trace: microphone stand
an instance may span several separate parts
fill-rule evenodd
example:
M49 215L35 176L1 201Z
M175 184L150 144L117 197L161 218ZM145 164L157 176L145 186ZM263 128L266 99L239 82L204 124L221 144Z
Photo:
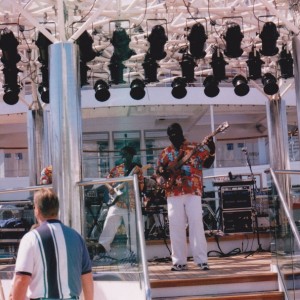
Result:
M253 191L253 196L254 206L252 209L254 213L255 217L255 223L257 239L258 247L256 251L253 251L249 253L246 257L246 258L250 256L250 255L254 255L255 252L264 252L264 251L261 245L259 231L258 225L258 221L256 205L257 205L256 200L256 190L257 190L255 178L253 173L252 168L249 157L248 152L246 149L241 150L245 153L248 165L250 170L251 176L253 183L252 187Z

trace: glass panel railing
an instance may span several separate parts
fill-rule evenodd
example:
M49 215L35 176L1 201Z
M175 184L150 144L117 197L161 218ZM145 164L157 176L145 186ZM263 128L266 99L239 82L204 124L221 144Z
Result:
M141 204L137 180L136 177L128 176L128 177L109 179L103 179L81 182L84 190L84 226L83 230L92 262L95 285L95 295L99 294L103 295L103 299L116 298L124 291L124 296L130 290L130 295L131 299L151 299L147 265L146 259L144 229ZM108 193L113 188L114 193Z
M46 186L31 186L28 187L5 189L0 190L1 199L8 199L6 200L0 200L0 282L2 289L4 299L9 299L9 294L11 287L11 281L14 275L14 266L16 259L20 241L24 234L29 231L32 226L35 222L35 219L33 209L33 202L31 197L28 198L27 194ZM23 194L24 199L20 200ZM0 300L1 296L1 286L0 289ZM13 199L15 196L17 200Z
M277 176L279 173L283 173L287 175L296 173L293 171L286 171L282 172L270 170L271 177L272 203L270 207L270 212L271 220L270 218L272 237L272 264L277 270L281 284L280 285L285 293L286 297L285 299L292 300L300 299L300 236L295 222L293 209L287 205L287 201L283 195L282 191L281 191Z

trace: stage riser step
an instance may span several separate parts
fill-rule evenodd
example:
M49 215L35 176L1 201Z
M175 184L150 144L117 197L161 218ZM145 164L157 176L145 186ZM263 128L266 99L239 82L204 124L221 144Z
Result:
M194 296L215 295L236 293L263 292L267 292L278 291L277 273L265 273L267 274L238 276L225 276L209 278L172 280L150 281L151 287L152 297L158 297Z
M266 292L262 293L256 293L238 294L222 295L200 296L186 297L158 298L151 298L154 300L206 300L283 300L285 299L284 294L283 292Z

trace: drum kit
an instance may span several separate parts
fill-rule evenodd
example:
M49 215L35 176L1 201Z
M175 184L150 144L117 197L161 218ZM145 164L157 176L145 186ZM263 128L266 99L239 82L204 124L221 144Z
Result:
M169 232L167 210L166 208L167 202L164 189L157 184L156 180L150 177L145 177L144 180L145 185L141 195L142 197L142 212L145 219L145 239L160 239L164 238L169 237Z

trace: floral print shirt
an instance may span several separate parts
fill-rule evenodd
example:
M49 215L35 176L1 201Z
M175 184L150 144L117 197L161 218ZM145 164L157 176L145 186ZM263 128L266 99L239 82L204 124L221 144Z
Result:
M202 196L203 186L203 174L202 170L204 161L209 157L209 149L207 145L198 148L188 161L185 162L179 169L174 172L170 172L169 180L165 178L164 189L165 187L166 196L175 196L187 194L194 194ZM183 145L181 146L179 150L176 150L172 144L164 149L159 157L157 165L159 169L161 167L166 170L166 168L174 166L176 162L184 157L193 151L195 147L198 147L196 143L184 141Z

